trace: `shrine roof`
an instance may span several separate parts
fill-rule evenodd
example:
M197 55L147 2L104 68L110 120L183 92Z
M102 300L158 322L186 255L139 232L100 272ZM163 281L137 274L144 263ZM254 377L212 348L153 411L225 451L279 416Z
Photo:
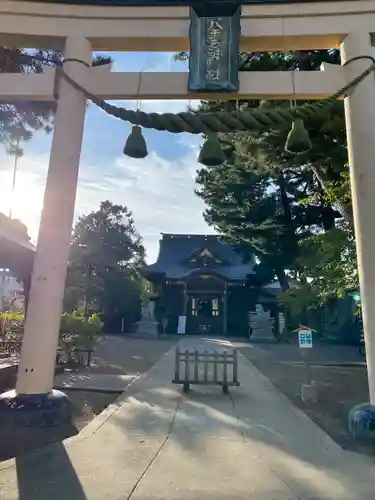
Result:
M31 243L28 235L26 226L19 221L5 216L4 214L0 213L0 267L10 268L14 275L18 276L19 272L31 272L35 251L35 246Z
M162 234L162 238L159 243L159 254L156 262L148 266L145 270L147 275L154 274L161 274L170 279L180 279L200 271L216 273L228 280L242 280L246 279L247 275L254 273L255 259L245 262L242 256L229 244L223 241L220 236L216 235ZM215 258L207 267L202 265L200 267L198 262L189 261L190 258L202 252L207 251Z

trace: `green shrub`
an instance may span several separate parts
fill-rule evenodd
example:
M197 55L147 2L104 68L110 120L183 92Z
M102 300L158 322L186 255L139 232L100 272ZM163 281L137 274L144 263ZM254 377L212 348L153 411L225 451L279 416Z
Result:
M19 313L7 312L5 313L0 313L0 339L7 340L18 340L22 337L24 325L24 313Z
M82 349L84 350L93 349L94 345L99 341L100 335L103 325L97 313L87 318L79 310L72 313L63 313L61 317L59 341L59 347L63 353L63 361L67 362L74 359L74 351ZM17 341L22 338L24 327L24 315L17 313L2 313L0 316L0 339Z
M98 315L99 314L94 314L87 318L86 318L82 312L76 311L72 313L63 313L61 319L59 343L59 347L63 350L66 360L70 360L74 358L74 351L82 349L93 349L94 345L99 341L100 335L103 325Z

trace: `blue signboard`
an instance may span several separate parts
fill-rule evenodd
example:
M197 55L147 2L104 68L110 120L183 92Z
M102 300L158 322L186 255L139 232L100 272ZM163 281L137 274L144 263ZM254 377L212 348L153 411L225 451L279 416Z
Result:
M299 337L299 347L302 348L312 348L313 342L312 334L312 330L305 329L301 329L298 331Z
M188 85L189 91L202 92L237 92L239 87L238 68L241 8L237 8L233 15L216 17L199 17L195 10L191 9L190 43L189 62L189 81Z

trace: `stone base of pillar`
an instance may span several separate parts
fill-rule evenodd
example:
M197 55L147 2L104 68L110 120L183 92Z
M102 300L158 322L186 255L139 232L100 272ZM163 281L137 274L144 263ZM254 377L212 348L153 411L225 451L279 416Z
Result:
M140 335L143 335L153 337L158 337L158 323L155 321L144 319L143 319L137 323L136 333Z
M49 394L35 395L23 395L17 394L15 390L11 390L0 395L0 425L10 425L14 428L21 427L35 427L39 428L54 427L71 423L72 417L72 403L70 398L64 393L57 390L52 390Z
M352 438L361 441L374 441L375 437L375 407L369 403L364 403L355 406L349 413L349 430Z

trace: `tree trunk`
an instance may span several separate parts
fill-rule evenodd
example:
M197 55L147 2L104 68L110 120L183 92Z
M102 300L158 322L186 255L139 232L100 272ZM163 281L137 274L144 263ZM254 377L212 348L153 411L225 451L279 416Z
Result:
M283 209L284 215L285 220L289 228L290 227L291 229L292 221L292 214L287 194L287 184L286 182L283 174L279 174L277 178L277 181L279 186L280 192L280 196L281 204Z
M353 218L352 207L345 207L344 204L337 200L334 202L334 206L340 214L349 224L351 228L354 228L354 222ZM315 167L311 167L315 177L320 185L324 191L327 191L328 189L326 185L327 180L323 179L323 174L316 169Z
M280 285L282 291L288 291L290 287L289 285L289 281L284 269L278 268L280 269L276 269L276 275Z
M296 229L295 225L293 221L292 211L290 205L287 193L287 183L283 174L281 172L277 178L278 186L279 184L281 206L282 206L285 223L285 227L287 228L287 235L290 240L291 252L292 250L297 258L299 252L298 239L296 233Z
M325 231L328 231L335 228L335 213L338 213L331 208L333 207L322 206L321 211L322 209L322 224Z

